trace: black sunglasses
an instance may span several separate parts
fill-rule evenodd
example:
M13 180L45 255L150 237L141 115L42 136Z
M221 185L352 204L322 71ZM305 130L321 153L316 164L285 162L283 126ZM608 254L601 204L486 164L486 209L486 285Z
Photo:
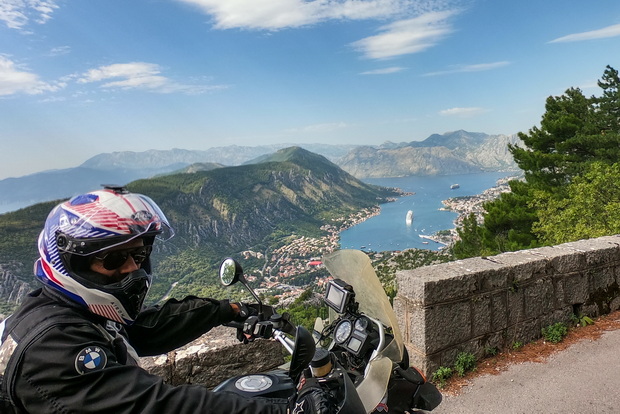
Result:
M150 255L152 251L152 246L150 245L140 246L140 247L111 251L101 256L95 256L95 259L103 261L103 267L107 270L115 270L122 266L127 260L131 256L136 264L139 265L145 261Z

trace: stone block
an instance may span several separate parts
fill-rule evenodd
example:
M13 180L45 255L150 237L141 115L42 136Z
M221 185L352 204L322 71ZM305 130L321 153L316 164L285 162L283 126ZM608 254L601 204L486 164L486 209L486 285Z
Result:
M408 307L408 299L400 295L397 295L393 301L392 307L396 317L399 327L399 328L404 340L407 341L408 329L409 312Z
M554 299L553 297L554 302L553 306L555 309L560 308L566 305L565 296L565 288L563 278L553 275L552 280L553 287L554 291Z
M489 351L494 350L498 351L506 347L505 340L503 332L495 332L486 335L479 339L479 344L480 348L484 351L484 357L489 356Z
M615 270L613 267L601 266L590 266L585 273L587 275L589 284L588 288L590 292L594 292L607 289L615 283L616 283Z
M524 294L523 289L516 289L512 290L509 290L507 294L507 307L508 325L514 325L520 321L524 320L525 316L524 301Z
M491 298L491 332L499 331L505 329L508 325L508 314L507 295L510 295L505 291L493 295Z
M607 265L612 262L617 262L620 257L620 246L618 245L617 238L601 237L603 238L598 238L583 240L574 243L586 253L586 266L594 266Z
M506 279L502 272L497 271L502 266L491 261L480 258L472 258L409 270L401 270L396 273L398 292L414 301L418 301L426 306L466 297L482 290L490 290L505 286Z
M552 280L548 278L539 280L523 288L524 294L524 316L528 319L537 317L548 313L552 311L554 307L554 292Z
M437 265L427 266L420 268L396 271L396 280L398 292L398 295L406 297L411 300L423 303L424 293L424 283L429 277L429 275L438 275L436 269Z
M410 318L408 321L408 332L407 337L412 346L418 349L422 352L426 352L427 345L426 344L428 340L427 327L430 329L436 329L436 327L432 325L427 325L425 322L425 314L424 310L420 308L410 312Z
M504 253L488 258L504 266L503 270L507 277L507 287L512 283L523 284L544 276L547 274L548 261L538 255L533 254L528 250L512 252Z
M581 304L586 302L589 295L588 286L588 277L586 274L579 272L575 272L564 275L561 279L563 287L564 297L564 302L571 305L576 304Z
M572 317L573 313L572 306L567 306L563 308L555 310L553 312L543 315L539 319L541 329L549 326L559 322L569 325L572 323Z
M424 353L420 353L417 349L411 347L410 344L405 343L405 347L408 353L409 357L409 365L415 367L425 374L425 376L430 379L433 372L437 370L441 365L441 356L439 353L434 355L428 355Z
M471 320L472 318L470 301L459 302L437 305L425 309L425 324L430 328L426 330L426 340L424 349L427 354L431 354L471 339Z
M516 342L521 342L522 344L526 344L535 340L541 337L541 329L539 319L533 319L531 320L526 320L519 323L508 328L506 332L506 338L510 346Z
M477 274L463 274L447 279L442 279L426 282L424 286L424 297L423 302L425 306L431 306L442 303L469 297L478 290L478 281Z
M492 317L491 318L492 312L491 298L489 295L473 296L472 299L472 336L476 337L477 336L483 335L491 331Z
M480 340L476 339L476 340L469 341L447 349L441 352L441 365L446 366L453 367L457 360L460 353L466 353L473 354L477 361L484 357L484 349L481 345Z
M586 267L586 260L585 251L577 250L566 245L557 245L557 246L537 248L530 250L531 254L539 256L546 259L549 267L550 267L549 271L555 274L569 273L583 269Z

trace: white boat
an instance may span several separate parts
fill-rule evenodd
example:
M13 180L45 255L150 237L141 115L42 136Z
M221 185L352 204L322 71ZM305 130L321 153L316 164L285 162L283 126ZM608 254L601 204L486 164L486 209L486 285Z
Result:
M414 211L410 210L407 212L406 219L406 223L407 225L411 225L413 220L413 212Z
M452 184L450 187L450 189L456 189L460 188L460 185L458 184Z

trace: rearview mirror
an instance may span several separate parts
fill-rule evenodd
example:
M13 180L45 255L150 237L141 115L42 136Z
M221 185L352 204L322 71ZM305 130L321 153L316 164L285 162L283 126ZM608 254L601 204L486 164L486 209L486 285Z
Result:
M231 258L226 258L221 264L219 274L221 283L225 286L229 286L234 284L238 282L243 276L243 270L238 262Z
M221 264L219 274L221 283L225 286L230 286L238 282L239 282L252 294L258 305L259 314L262 314L262 302L256 293L248 284L244 276L244 272L242 266L237 261L232 258L226 258Z

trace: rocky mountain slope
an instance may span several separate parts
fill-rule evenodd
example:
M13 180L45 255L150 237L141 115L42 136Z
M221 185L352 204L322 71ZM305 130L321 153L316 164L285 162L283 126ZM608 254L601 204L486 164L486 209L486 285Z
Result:
M508 144L518 144L520 140L517 135L489 135L481 133L472 133L464 131L457 131L441 135L435 134L420 142L416 141L408 143L387 143L378 148L372 147L362 147L354 149L338 161L339 166L356 177L368 178L391 177L414 175L460 174L487 171L516 170L518 169L508 149Z

